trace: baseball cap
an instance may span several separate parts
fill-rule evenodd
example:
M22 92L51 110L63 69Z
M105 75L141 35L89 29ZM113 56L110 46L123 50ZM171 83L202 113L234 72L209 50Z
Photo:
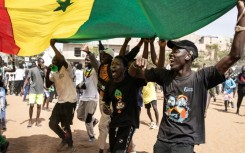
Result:
M167 42L167 46L172 49L175 47L177 47L185 49L192 55L192 60L193 60L198 57L198 50L194 43L188 40L182 40L180 41L169 41Z
M108 54L112 57L114 57L114 50L110 48L107 48L103 50L104 52Z

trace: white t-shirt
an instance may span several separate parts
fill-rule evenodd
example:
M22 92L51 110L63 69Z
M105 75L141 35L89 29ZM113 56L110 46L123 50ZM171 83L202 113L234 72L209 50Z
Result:
M76 80L75 79L76 85L77 85L83 81L83 70L78 70L78 68L75 72Z
M97 87L98 82L97 75L94 69L91 72L89 77L85 77L85 82L86 88L87 89L83 90L82 97L81 95L80 100L85 101L98 101L99 99L99 95Z
M25 70L23 69L16 69L15 74L15 81L19 81L24 79L25 75Z
M50 80L54 82L58 96L58 103L62 103L69 102L74 103L77 101L77 97L75 85L74 86L73 80L74 76L72 68L70 64L68 64L68 68L66 69L63 65L59 72L53 73L50 78Z

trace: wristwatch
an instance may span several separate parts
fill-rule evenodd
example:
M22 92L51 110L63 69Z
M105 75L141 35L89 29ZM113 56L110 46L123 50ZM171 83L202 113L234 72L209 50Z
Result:
M245 27L242 27L238 25L236 27L235 25L235 30L236 32L245 31Z

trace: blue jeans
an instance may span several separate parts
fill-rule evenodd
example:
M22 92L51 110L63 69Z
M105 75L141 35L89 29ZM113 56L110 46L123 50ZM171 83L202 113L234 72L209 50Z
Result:
M0 96L1 110L1 116L2 124L2 128L6 128L6 93L4 88L2 87L0 87Z
M27 100L26 99L26 97L29 91L29 85L26 85L24 91L23 101Z

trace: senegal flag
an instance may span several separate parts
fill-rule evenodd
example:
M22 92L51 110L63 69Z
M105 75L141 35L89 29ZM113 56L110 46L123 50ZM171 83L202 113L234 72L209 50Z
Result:
M49 45L50 39L55 39L60 42L85 42L95 40L124 37L143 37L147 38L155 36L167 40L178 38L193 32L199 29L215 20L231 9L236 5L237 0L206 0L202 1L196 0L113 0L0 0L0 51L11 54L16 54L20 56L27 56L39 54L45 50Z

